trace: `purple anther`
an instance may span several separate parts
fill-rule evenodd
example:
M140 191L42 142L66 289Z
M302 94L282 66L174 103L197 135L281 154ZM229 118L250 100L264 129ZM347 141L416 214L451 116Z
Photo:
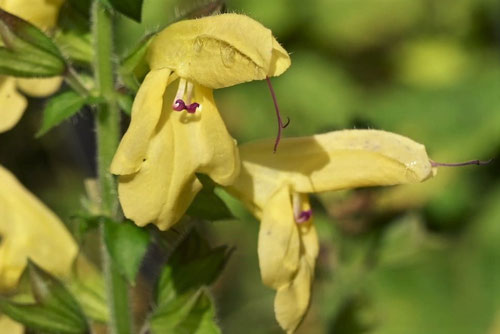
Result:
M300 224L308 221L312 216L312 210L304 210L303 212L302 210L298 216L299 217L295 217L296 223Z
M199 103L193 103L189 105L184 108L188 111L187 112L192 114L196 112L196 109L200 106Z
M185 102L181 99L177 99L172 107L173 110L177 111L181 111L185 109L186 109L186 107Z

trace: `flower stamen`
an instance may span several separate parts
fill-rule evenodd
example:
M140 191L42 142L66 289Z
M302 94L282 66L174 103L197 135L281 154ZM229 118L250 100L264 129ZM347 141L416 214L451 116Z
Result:
M281 117L277 100L275 93L270 81L269 77L266 76L266 80L272 97L276 112L278 123L278 133L275 142L273 150L273 154L274 152L275 154L280 141L282 129L286 128L289 124L290 123L290 119L288 116L286 123L283 123Z
M172 107L173 110L180 111L185 110L186 106L183 100L184 95L186 88L186 80L180 77L178 89L176 93Z
M173 110L178 111L186 110L188 113L192 114L196 112L197 108L199 108L201 104L194 102L196 103L190 103L193 95L194 83L184 80L182 77L179 81L178 89L172 107ZM184 94L186 94L186 99L187 103L183 101Z
M298 217L295 218L296 222L299 224L306 222L312 217L312 210L304 210L306 211L301 211L301 212Z
M186 104L189 105L191 104L192 94L193 96L193 90L194 86L192 82L187 82L186 99Z
M196 110L200 105L197 103L193 103L189 105L184 108L188 111L187 112L192 114L196 112Z
M301 224L308 221L312 216L312 210L310 209L306 210L302 209L304 208L304 204L302 199L303 195L296 193L294 193L292 199L293 197L293 205L294 217L295 221L297 224Z
M174 104L172 108L176 111L181 111L187 108L183 100L181 99L177 99Z

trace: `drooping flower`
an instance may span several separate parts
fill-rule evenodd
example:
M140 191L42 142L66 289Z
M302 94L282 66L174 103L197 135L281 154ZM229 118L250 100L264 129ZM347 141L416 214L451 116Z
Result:
M253 214L261 220L258 242L258 254L262 280L265 285L277 290L274 307L277 320L281 327L289 333L294 332L308 309L316 259L318 254L318 239L313 222L313 216L307 194L370 186L381 186L421 182L432 176L434 170L423 146L405 137L388 132L373 130L345 130L307 137L283 139L279 150L274 154L267 150L270 141L260 141L240 146L240 155L242 162L242 169L239 176L227 190L243 201Z
M77 254L77 245L58 217L32 194L20 184L18 180L6 169L0 165L0 290L8 290L15 287L27 263L28 257L45 270L59 277L68 277L73 262Z
M149 47L148 60L151 70L144 80L134 101L130 126L122 140L111 165L111 172L119 176L119 197L125 215L141 226L153 222L161 229L165 230L178 221L201 188L201 184L194 173L205 173L220 185L230 185L239 172L240 164L236 142L229 134L220 116L213 99L212 90L250 81L279 75L289 67L290 61L288 54L273 37L271 31L249 17L235 14L223 14L195 20L181 21L168 27L157 35Z
M0 132L7 131L17 124L27 106L26 98L17 90L19 90L29 96L36 97L46 97L56 92L59 88L63 80L61 77L41 78L16 78L8 76L0 76ZM43 30L49 30L55 26L60 8L64 0L0 0L0 8L33 24Z

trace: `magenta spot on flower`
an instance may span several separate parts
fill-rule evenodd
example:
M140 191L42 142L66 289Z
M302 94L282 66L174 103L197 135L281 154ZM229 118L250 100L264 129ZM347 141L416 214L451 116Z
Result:
M195 113L197 108L200 106L199 103L193 103L188 106L184 108L186 109L188 113Z
M312 210L303 210L305 211L301 211L297 218L296 216L295 218L296 222L300 224L301 223L307 222L312 216Z
M186 109L186 107L185 102L181 99L177 99L172 107L173 110L177 111L181 111L185 109Z

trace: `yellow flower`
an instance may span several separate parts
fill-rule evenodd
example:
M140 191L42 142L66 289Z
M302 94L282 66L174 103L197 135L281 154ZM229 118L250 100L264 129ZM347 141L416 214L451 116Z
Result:
M67 277L70 273L71 265L77 254L77 245L60 220L42 203L32 194L20 184L18 180L6 169L0 165L0 290L9 290L15 287L27 263L28 257L45 270L59 277Z
M163 231L178 221L202 186L194 173L205 173L220 185L230 185L239 172L240 164L236 143L227 130L214 103L212 90L244 82L279 75L290 66L289 56L273 37L271 31L249 17L235 14L224 14L195 20L181 21L168 27L157 35L149 47L148 59L151 70L143 81L134 102L130 126L122 140L111 165L111 172L119 176L119 197L125 215L141 226L153 222Z
M18 323L15 321L4 315L0 314L0 330L2 333L17 334L23 334L24 332L24 327L22 324Z
M270 141L262 141L241 145L240 150L242 169L240 175L228 189L231 193L240 198L261 221L258 244L258 254L262 280L268 286L277 290L275 301L275 315L281 327L289 333L293 332L300 323L308 308L316 258L318 254L318 239L312 219L312 214L307 194L368 186L380 186L420 182L425 180L433 175L433 169L423 146L397 134L374 130L345 130L307 137L284 139L275 155L268 149Z
M62 82L62 77L42 78L17 78L5 76L0 76L0 132L7 131L17 124L27 106L27 101L18 91L18 89L27 95L34 97L43 97L48 96L56 92L59 88ZM44 31L53 28L56 24L58 12L64 0L0 0L0 8L33 24Z

